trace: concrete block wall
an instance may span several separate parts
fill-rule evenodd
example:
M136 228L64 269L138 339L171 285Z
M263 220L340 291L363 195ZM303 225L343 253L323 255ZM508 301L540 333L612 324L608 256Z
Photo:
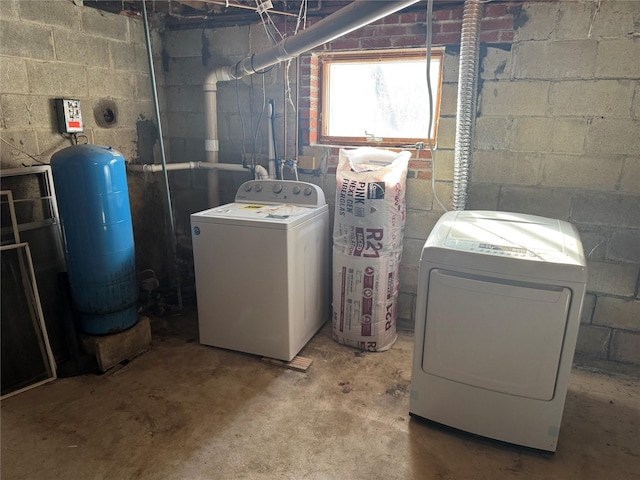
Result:
M1 0L0 5L0 139L0 167L4 169L49 162L51 155L73 143L58 132L54 98L80 99L85 130L83 134L88 142L112 146L121 152L127 162L145 161L152 164L157 157L157 137L143 25L141 19L108 13L84 6L81 2L59 1ZM137 248L138 269L151 268L162 270L167 248L160 239L165 238L163 197L153 178L129 174L129 189ZM116 124L109 128L101 126L93 113L103 114L98 102L109 100L117 110Z
M398 328L412 330L415 322L414 315L416 297L419 259L423 245L433 227L443 212L435 198L431 182L435 174L436 196L448 209L452 209L453 172L458 72L458 57L463 10L461 5L439 9L436 3L432 41L435 46L445 48L439 125L437 135L437 148L434 160L428 151L412 151L407 181L407 211L400 276L400 292L398 304ZM343 50L424 47L426 40L426 11L415 11L391 15L331 42L321 49L334 51ZM327 170L321 180L332 212L335 199L335 170L338 162L339 148L316 145L317 140L318 70L317 59L311 53L301 56L300 115L300 134L304 154L327 156ZM504 5L486 7L482 22L481 42L510 42L513 37L513 17Z
M579 228L588 257L590 277L578 345L579 358L640 365L640 208L640 63L640 2L612 0L605 2L493 2L485 5L481 31L481 74L468 208L516 211L569 220ZM53 98L70 97L81 99L88 141L114 146L131 162L158 163L157 137L141 19L101 12L75 2L3 0L0 6L0 166L6 169L48 160L54 152L72 143L57 132ZM276 136L280 156L295 157L297 138L301 139L299 151L325 161L322 175L301 177L322 186L331 205L335 198L335 171L338 149L314 144L313 109L318 77L309 54L300 59L300 96L296 99L296 62L288 69L279 65L264 75L219 84L220 161L238 164L247 156L266 166L267 120L263 111L262 81L267 99L273 98L276 105ZM169 161L202 161L204 154L202 79L213 67L230 64L269 45L261 25L245 27L154 32L152 38ZM436 157L416 151L410 165L399 313L399 327L413 328L418 263L421 247L442 212L435 203L430 180L435 175L436 192L445 205L451 206L459 43L462 6L436 8L433 42L445 48L441 114ZM160 174L129 174L139 268L168 272L164 201ZM327 48L338 49L424 46L424 12L393 15L330 43ZM190 248L188 214L207 207L205 172L173 172L171 180L182 254L187 259ZM93 108L103 98L116 102L119 120L115 127L104 129L94 117ZM247 174L222 175L222 202L229 201ZM299 112L300 131L296 131L296 116L288 101L289 91ZM292 24L281 27L290 35Z
M137 140L136 123L139 118L152 118L153 110L144 37L141 20L103 12L71 2L4 0L0 3L0 73L2 81L0 85L2 122L0 126L3 139L47 163L53 152L72 144L58 133L53 98L80 98L86 135L91 143L107 143L119 149L129 162L137 157ZM117 124L112 128L99 127L94 117L93 108L104 97L114 101L118 109ZM25 154L3 142L2 168L16 167L32 161Z
M640 281L640 115L638 108L640 93L640 2L613 1L599 2L526 2L509 7L516 20L512 45L487 45L482 60L483 69L476 126L469 208L516 211L571 221L581 233L589 268L588 297L584 306L577 350L578 359L640 364L640 299L638 290Z
M496 0L485 5L481 29L481 73L468 208L516 211L569 220L579 227L589 260L590 278L583 314L578 356L610 362L639 363L638 269L640 170L638 119L640 112L640 92L638 68L638 2L615 1L599 2L504 2ZM445 205L451 209L458 65L462 5L436 6L433 45L446 47L437 152L432 160L426 152L414 152L408 177L407 210L399 308L399 327L413 329L419 255L424 242L442 212L434 200L430 177L435 176L436 192ZM245 27L163 32L167 86L167 97L173 161L200 160L204 154L203 136L197 126L202 114L200 86L206 72L215 67L228 65L268 45L259 25ZM295 132L295 116L285 113L275 131L280 147L295 155L295 133L300 140L299 153L325 160L323 175L301 177L323 187L333 215L338 148L316 144L317 125L313 109L317 106L318 72L311 53L300 57L300 82L297 103L299 131ZM264 125L260 125L256 148L242 136L242 123L256 122L262 98L252 98L250 79L219 85L220 157L223 162L239 162L243 152L264 159ZM423 46L426 38L424 11L392 15L321 47L334 50ZM185 212L207 207L202 176L192 173L182 176L183 206ZM286 87L281 67L274 68L272 80L267 77L267 97L284 104ZM240 181L233 175L223 178L223 201L230 201ZM254 95L261 95L260 78L254 76Z
M162 34L166 99L172 162L205 161L205 121L203 83L207 74L217 67L226 67L234 64L252 52L260 52L271 45L262 24L192 30L164 30ZM261 74L233 81L219 81L217 87L219 158L220 163L242 164L244 158L248 163L255 162L266 167L268 158L268 101L274 101L277 155L292 158L295 154L295 112L288 100L288 90L295 96L296 84L296 64L295 59L289 68L283 63ZM170 180L176 206L176 226L181 256L187 269L187 282L194 282L192 267L187 266L191 253L190 214L211 207L207 193L207 170L193 170L171 173ZM220 189L220 203L232 202L241 183L252 178L248 169L246 173L218 172Z
M297 153L316 157L323 164L322 175L301 175L301 179L318 184L323 188L333 216L335 196L335 171L338 149L313 144L313 134L317 126L309 107L317 102L317 70L313 71L308 54L292 62L287 72L286 65L278 65L265 76L254 75L237 81L218 83L218 125L220 145L219 160L225 163L241 163L243 156L250 159L255 152L258 162L266 166L267 140L267 119L265 113L260 120L263 98L274 99L276 107L275 131L278 157L295 158ZM232 65L250 53L260 52L271 44L260 23L251 26L190 30L162 31L166 86L167 116L170 127L171 161L204 161L202 86L205 75L215 67ZM408 188L410 207L408 214L406 253L404 257L400 306L402 322L411 328L416 289L417 267L416 255L440 214L433 206L433 196L430 187L432 164L428 154L421 152L412 161ZM424 12L394 15L329 44L326 48L341 49L377 44L377 48L425 46ZM442 144L447 146L438 156L443 162L436 164L436 179L444 185L438 189L440 197L450 205L457 73L456 54L446 54L448 78L442 109L447 112L443 120ZM172 173L171 179L178 216L178 234L186 251L190 245L188 214L208 207L205 171ZM446 10L438 27L440 42L459 42L459 31L456 38L449 33L452 26L461 27L462 9ZM248 179L249 175L220 172L221 203L232 201L240 182ZM281 32L292 36L295 22L284 23L282 19L275 19ZM296 61L300 62L300 93L296 99ZM298 112L299 130L296 132L296 113L288 102L290 94ZM489 31L498 38L493 25ZM262 91L263 79L266 87L264 97ZM255 131L257 142L253 146Z
M640 187L639 72L640 44L638 36L640 2L612 1L600 9L594 2L551 2L495 2L485 5L481 27L481 67L471 183L467 208L515 211L568 220L579 228L589 260L590 278L577 351L579 361L599 360L636 364L640 362L640 302L638 297L640 228ZM430 187L431 175L435 175L437 195L451 208L459 45L462 8L441 8L434 13L433 43L446 46L438 147L433 161L422 153L411 161L408 183L407 214L401 276L399 326L413 328L419 257L424 240L441 214ZM366 39L382 37L391 24L397 34L383 47L422 45L424 40L414 26L425 20L420 13L390 16L329 44L328 49L366 48ZM315 67L311 55L302 58L302 79L308 72L310 89L302 82L300 115L313 119ZM329 149L329 169L323 183L330 184L339 149ZM307 131L300 132L311 146L317 137L311 122ZM407 22L404 34L397 29Z

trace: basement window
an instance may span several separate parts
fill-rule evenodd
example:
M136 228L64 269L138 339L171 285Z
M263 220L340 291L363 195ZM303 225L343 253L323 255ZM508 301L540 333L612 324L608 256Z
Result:
M319 137L318 143L336 145L359 145L394 146L413 145L417 142L427 142L428 137L435 146L439 111L443 56L443 50L431 51L430 78L432 99L430 103L427 78L426 49L421 49L390 50L322 53L318 53L320 86L318 112ZM429 109L433 114L431 130L429 133Z

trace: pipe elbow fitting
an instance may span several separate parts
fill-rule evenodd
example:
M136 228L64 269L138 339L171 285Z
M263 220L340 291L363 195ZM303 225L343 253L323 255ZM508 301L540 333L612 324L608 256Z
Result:
M234 78L231 74L230 67L217 67L208 74L205 78L203 86L204 90L215 91L217 90L217 83L220 81L229 81Z
M263 179L268 179L269 177L268 171L261 165L256 165L255 170L255 175L258 179L265 180Z

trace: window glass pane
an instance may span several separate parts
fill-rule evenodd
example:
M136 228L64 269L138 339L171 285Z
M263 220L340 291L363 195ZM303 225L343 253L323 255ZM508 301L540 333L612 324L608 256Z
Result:
M383 138L419 138L426 139L429 121L428 107L429 103L426 75L426 67L424 58L367 62L329 62L328 136L349 137L364 137L368 134ZM434 102L437 94L439 71L439 59L432 59L431 70L431 79Z

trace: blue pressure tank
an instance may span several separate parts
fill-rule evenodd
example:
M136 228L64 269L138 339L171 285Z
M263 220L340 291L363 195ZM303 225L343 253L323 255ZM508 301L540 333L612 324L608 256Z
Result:
M69 147L54 154L51 159L51 165L59 210L65 239L68 274L74 306L80 316L81 328L85 333L99 335L114 333L127 329L137 323L137 286L134 242L124 158L120 153L110 147L86 144Z

